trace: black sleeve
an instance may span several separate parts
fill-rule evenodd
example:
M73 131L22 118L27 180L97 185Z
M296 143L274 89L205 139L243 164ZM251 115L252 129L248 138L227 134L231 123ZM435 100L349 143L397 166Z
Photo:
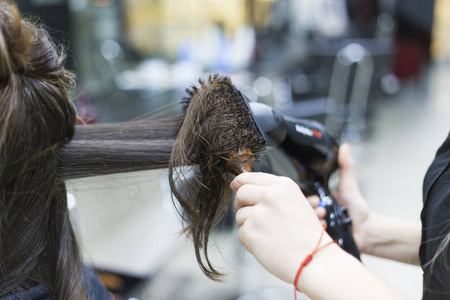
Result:
M438 151L435 159L428 171L424 181L424 206L421 214L422 226L422 242L420 248L419 254L423 271L423 300L439 300L450 299L450 248L447 241L447 245L434 261L433 259L442 244L450 233L450 134L446 141Z

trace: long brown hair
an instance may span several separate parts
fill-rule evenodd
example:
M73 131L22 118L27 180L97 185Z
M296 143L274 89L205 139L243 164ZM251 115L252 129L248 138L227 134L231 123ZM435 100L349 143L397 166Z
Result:
M176 117L158 121L145 121L120 124L98 125L75 127L76 113L69 97L69 91L75 84L74 75L64 69L64 50L53 43L45 29L33 22L22 18L13 2L0 0L0 279L0 297L23 291L35 285L44 285L59 299L87 299L87 294L83 289L82 261L75 235L69 218L64 180L104 174L167 167L172 147L180 121Z
M5 295L37 283L42 284L52 289L59 299L83 299L80 255L68 216L65 184L57 179L56 172L58 164L57 150L74 136L75 112L69 100L68 91L74 84L74 76L63 68L64 57L53 44L45 30L26 20L22 20L16 7L8 2L2 1L0 7L0 175L0 212L1 216L0 231L0 268L1 276L0 295Z
M58 167L58 176L62 179L74 179L93 176L153 169L162 168L167 168L175 139L179 129L180 117L174 116L153 120L147 120L109 124L77 125L75 134L72 140L59 150L60 163Z

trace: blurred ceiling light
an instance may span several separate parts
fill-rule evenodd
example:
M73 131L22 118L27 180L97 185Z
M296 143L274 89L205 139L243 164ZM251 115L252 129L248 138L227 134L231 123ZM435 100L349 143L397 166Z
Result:
M292 90L290 82L285 78L279 78L274 81L273 88L273 90L274 102L276 106L288 106L292 105Z
M107 7L114 3L114 0L91 0L92 5L99 7Z
M344 65L351 65L352 63L356 63L362 60L367 54L367 53L364 47L359 44L355 43L351 43L340 50L339 51L337 55L338 60Z
M113 62L117 62L121 60L123 58L124 54L122 49L120 45L117 41L111 39L107 39L101 44L100 51L103 57L108 61Z
M399 92L401 88L401 84L399 79L393 74L386 74L382 76L381 81L381 86L382 90L388 94L393 95Z
M272 81L269 79L265 77L258 77L254 82L253 87L255 91L258 96L263 97L270 95L272 91Z
M89 0L69 0L68 2L68 6L71 11L77 12L82 11L88 8L89 6Z
M385 31L389 31L390 32L394 30L395 24L394 20L389 14L385 13L381 13L378 17L377 19L377 23L380 28Z

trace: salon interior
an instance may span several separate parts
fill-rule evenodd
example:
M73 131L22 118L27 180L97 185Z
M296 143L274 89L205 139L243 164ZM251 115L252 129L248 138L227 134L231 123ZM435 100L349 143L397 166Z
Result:
M450 125L450 0L88 0L17 0L22 13L38 16L58 43L64 44L68 52L67 67L77 73L77 87L72 96L82 124L113 123L179 115L179 103L187 88L213 73L227 75L250 100L269 104L285 115L318 121L341 143L350 143L360 186L371 210L388 215L414 220L420 218L423 176L438 147L447 135ZM211 261L225 274L222 282L211 281L201 272L196 260L192 241L182 233L182 223L173 205L166 169L160 169L68 181L68 204L79 235L86 263L94 266L104 283L119 299L140 300L256 300L293 299L294 287L281 281L264 270L239 242L233 214L229 213L214 232L210 248ZM421 299L422 273L418 267L362 255L362 264L411 299ZM271 157L272 171L295 177L295 170L284 154L274 149ZM329 186L336 187L337 178L331 177ZM309 299L299 293L299 299Z

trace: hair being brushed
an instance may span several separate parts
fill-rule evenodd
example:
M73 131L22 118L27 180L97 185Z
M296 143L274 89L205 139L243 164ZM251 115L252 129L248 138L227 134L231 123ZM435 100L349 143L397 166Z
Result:
M264 139L257 128L252 116L239 92L227 76L212 75L205 81L199 79L199 87L193 86L187 90L188 95L182 102L185 114L176 140L173 149L169 166L169 178L170 186L174 196L182 208L180 212L186 225L185 230L192 237L197 261L201 269L208 278L218 281L223 274L216 270L209 259L208 248L210 233L226 213L231 200L229 185L231 177L228 164L236 154L241 152L250 153L256 159L262 159L266 147Z

